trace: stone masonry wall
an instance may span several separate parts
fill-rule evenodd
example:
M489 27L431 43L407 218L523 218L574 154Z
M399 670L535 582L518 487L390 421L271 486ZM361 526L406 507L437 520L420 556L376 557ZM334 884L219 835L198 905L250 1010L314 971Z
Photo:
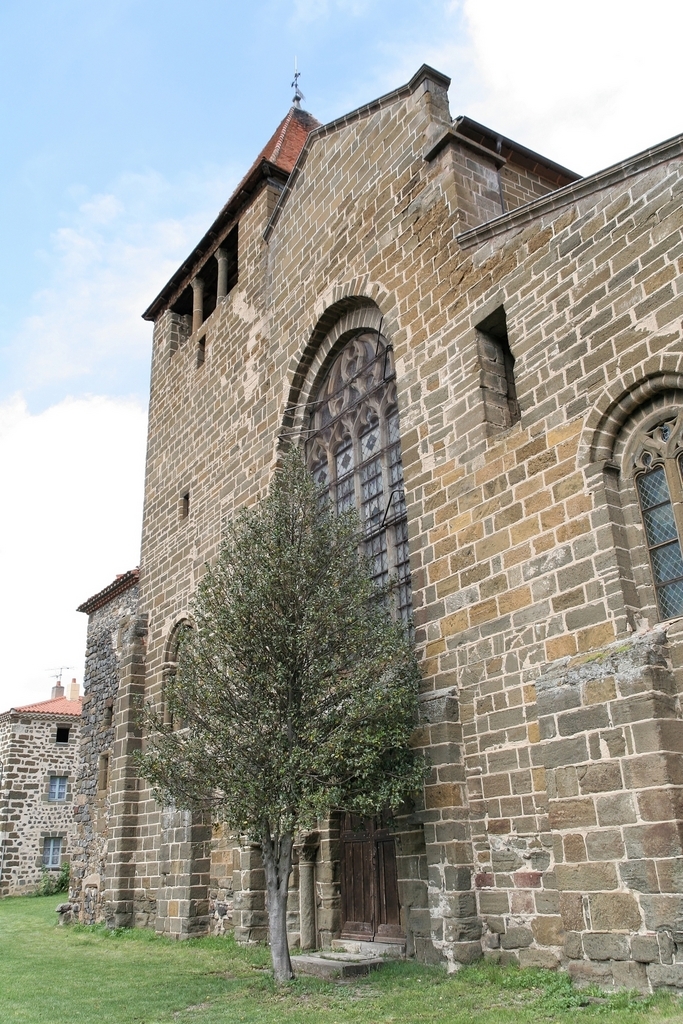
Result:
M104 911L107 849L111 838L110 825L111 808L109 782L114 734L114 719L119 688L120 662L130 623L135 620L139 596L138 586L134 585L89 615L84 680L84 690L77 784L74 813L74 830L70 898L78 907L78 918L83 923L91 924L103 919Z
M0 896L33 891L41 880L44 839L59 836L62 840L62 862L69 861L71 853L70 837L75 789L79 726L79 719L69 715L35 714L10 711L0 717ZM50 776L67 776L66 800L57 802L48 801ZM56 743L57 725L69 727L68 743Z

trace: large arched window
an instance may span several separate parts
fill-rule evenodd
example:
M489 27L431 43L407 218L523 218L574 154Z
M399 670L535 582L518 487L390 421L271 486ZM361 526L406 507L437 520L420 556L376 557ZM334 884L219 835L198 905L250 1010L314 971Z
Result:
M378 331L365 330L355 334L334 359L308 408L308 421L305 432L307 457L315 480L325 487L338 512L353 507L358 510L363 528L365 550L372 563L373 575L378 583L384 583L391 577L397 580L396 611L404 620L411 616L411 590L407 525L394 368L391 347Z
M683 534L683 413L670 412L653 426L639 430L635 452L635 481L660 618L667 619L683 615L683 561L680 538Z

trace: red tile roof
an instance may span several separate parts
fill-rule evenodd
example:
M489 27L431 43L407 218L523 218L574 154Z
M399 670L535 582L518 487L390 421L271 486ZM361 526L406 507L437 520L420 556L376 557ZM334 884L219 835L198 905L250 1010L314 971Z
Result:
M295 107L291 107L288 113L255 161L243 181L247 179L249 175L264 159L289 174L293 168L296 161L310 132L321 125L310 113ZM235 193L239 192L241 184L237 186Z
M197 270L216 248L229 226L239 214L261 182L269 177L274 177L284 183L291 172L310 132L322 125L308 112L292 106L287 114L238 185L205 235L143 314L143 319L154 320L163 309L177 297Z
M137 583L140 576L140 571L137 566L136 568L117 575L113 582L78 606L77 611L89 614L102 607L114 598Z
M80 717L82 706L82 697L75 700L70 700L65 697L59 697L44 701L10 709L12 712L56 715L62 717L66 716L73 717Z

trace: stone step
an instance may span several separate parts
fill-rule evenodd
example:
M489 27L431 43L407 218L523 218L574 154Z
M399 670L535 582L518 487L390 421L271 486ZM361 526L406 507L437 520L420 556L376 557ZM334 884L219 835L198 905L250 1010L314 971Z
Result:
M404 959L406 955L406 946L405 941L370 941L334 939L331 944L332 951L359 954L369 957L381 957L395 959Z
M366 976L372 971L381 968L386 961L382 959L350 954L343 954L322 953L292 956L292 964L295 975L304 974L330 980Z

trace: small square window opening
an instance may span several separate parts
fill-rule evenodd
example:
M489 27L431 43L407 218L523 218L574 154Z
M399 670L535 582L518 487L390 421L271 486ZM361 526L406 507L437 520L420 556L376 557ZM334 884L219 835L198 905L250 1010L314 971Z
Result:
M56 742L66 744L69 740L70 727L57 727L56 734Z
M49 781L49 794L48 799L52 802L58 802L66 800L67 788L67 777L58 777L52 776Z

